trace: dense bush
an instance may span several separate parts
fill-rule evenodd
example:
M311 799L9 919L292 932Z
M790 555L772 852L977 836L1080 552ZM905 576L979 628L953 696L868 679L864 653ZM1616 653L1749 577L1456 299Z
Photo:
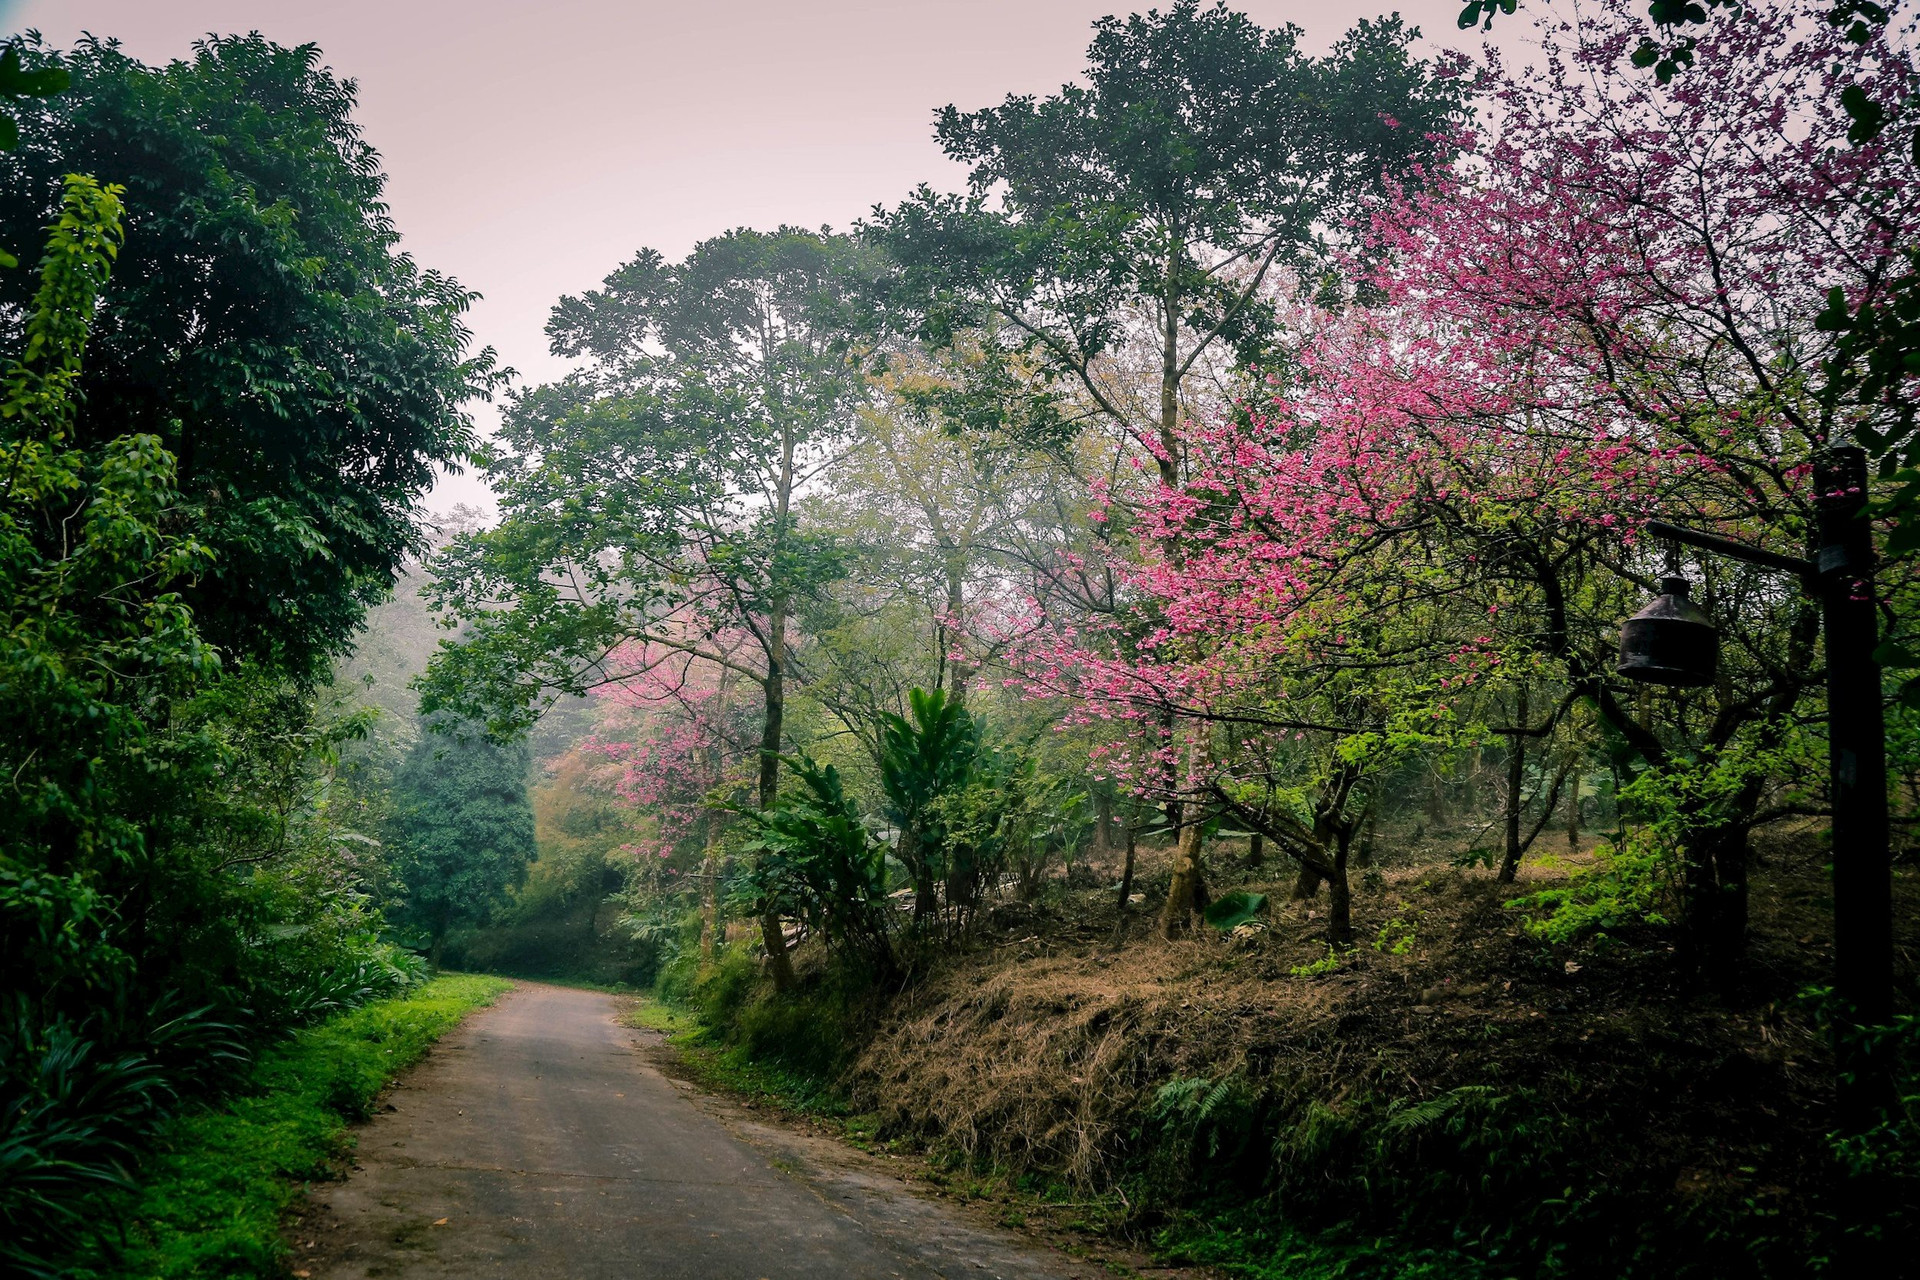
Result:
M383 940L373 898L384 878L367 787L339 748L365 733L366 719L326 705L325 671L418 536L413 501L468 442L461 401L486 389L488 358L465 359L464 293L406 260L377 197L384 178L350 120L351 88L320 67L314 49L284 49L256 37L207 41L192 60L157 71L91 39L68 58L12 42L0 62L6 97L72 77L69 92L19 106L21 149L0 165L0 236L19 246L48 231L39 271L0 277L8 360L0 393L0 441L10 462L0 497L0 696L9 718L0 750L0 1006L0 1221L11 1268L48 1271L100 1196L127 1182L155 1125L177 1107L231 1082L229 1067L290 1029L417 983L422 966Z

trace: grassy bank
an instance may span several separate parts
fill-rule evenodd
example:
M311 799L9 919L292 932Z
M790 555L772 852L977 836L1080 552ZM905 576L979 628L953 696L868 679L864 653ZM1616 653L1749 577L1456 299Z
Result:
M419 1059L436 1039L512 985L492 976L444 975L401 997L372 1003L302 1031L263 1053L239 1093L218 1105L185 1114L168 1123L142 1176L142 1189L97 1236L88 1263L74 1273L89 1280L281 1277L287 1274L279 1231L282 1216L305 1182L328 1175L331 1161L347 1148L347 1125L366 1116L373 1100L398 1072Z
M770 1105L782 1112L828 1124L843 1136L857 1140L872 1129L873 1119L853 1112L834 1075L806 1070L754 1052L750 1046L727 1043L726 1026L714 1022L693 1005L640 996L625 1019L632 1025L666 1033L685 1075L709 1088Z
M924 1159L929 1183L1005 1205L1010 1219L1064 1201L1079 1209L1063 1226L1113 1234L1176 1263L1198 1263L1253 1280L1378 1276L1385 1280L1535 1275L1773 1277L1831 1271L1838 1170L1830 1143L1831 1049L1807 996L1825 965L1824 867L1818 846L1780 841L1753 887L1751 941L1737 981L1703 990L1659 929L1615 929L1613 937L1555 944L1530 933L1508 887L1444 863L1392 867L1355 899L1356 926L1370 943L1326 967L1322 924L1299 906L1276 909L1252 935L1159 942L1147 912L1116 923L1109 895L1055 895L1039 907L1008 906L980 924L965 946L926 965L905 989L873 1000L810 947L796 957L797 988L776 996L741 955L663 980L690 1076L807 1116L827 1111L850 1139ZM1286 882L1255 884L1284 903Z

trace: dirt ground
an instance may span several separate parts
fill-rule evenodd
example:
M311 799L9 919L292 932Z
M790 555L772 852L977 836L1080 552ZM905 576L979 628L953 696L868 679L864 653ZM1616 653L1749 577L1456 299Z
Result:
M769 1124L658 1070L659 1036L621 1024L619 997L524 983L451 1034L393 1090L382 1112L357 1132L358 1153L344 1181L316 1190L292 1234L295 1277L523 1277L544 1280L724 1280L728 1278L1004 1277L1008 1280L1091 1280L1100 1270L915 1192L880 1161L808 1134Z

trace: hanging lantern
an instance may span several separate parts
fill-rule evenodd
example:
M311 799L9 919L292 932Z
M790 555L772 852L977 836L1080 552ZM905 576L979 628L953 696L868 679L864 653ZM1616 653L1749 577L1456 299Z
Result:
M1630 680L1677 687L1703 686L1713 682L1717 670L1718 634L1703 610L1690 600L1688 582L1677 574L1662 579L1660 596L1622 625L1618 674Z

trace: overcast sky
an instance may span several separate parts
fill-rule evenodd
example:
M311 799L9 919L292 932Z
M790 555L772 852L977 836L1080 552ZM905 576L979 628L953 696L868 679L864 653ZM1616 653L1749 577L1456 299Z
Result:
M564 366L547 354L542 326L557 297L589 288L643 245L678 258L698 240L736 226L847 225L877 202L894 202L919 180L956 188L962 176L931 141L932 111L950 101L966 109L996 103L1009 92L1048 92L1079 72L1095 17L1142 6L1103 0L542 0L0 0L0 23L11 32L35 27L62 48L83 31L120 38L129 53L151 63L183 56L203 33L256 30L281 43L317 42L331 68L359 81L359 122L385 159L389 202L409 253L484 295L471 316L475 332L528 380L549 380ZM1246 0L1238 6L1265 25L1296 21L1317 49L1378 7L1349 0ZM1457 46L1480 40L1454 27L1461 0L1415 0L1397 6L1437 44ZM483 498L473 480L453 478L434 492L433 507Z

